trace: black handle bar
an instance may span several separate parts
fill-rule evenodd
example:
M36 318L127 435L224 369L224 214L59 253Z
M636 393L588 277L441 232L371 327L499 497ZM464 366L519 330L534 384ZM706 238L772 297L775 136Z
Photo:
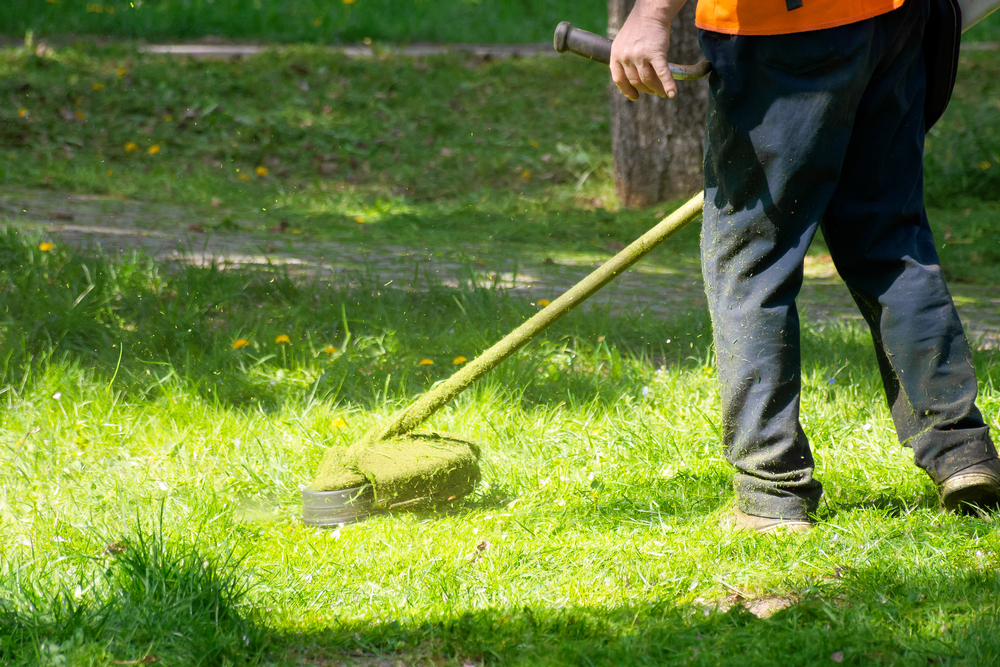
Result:
M569 22L563 21L557 26L554 36L554 47L557 52L563 53L568 51L595 61L610 64L612 40L590 32L573 27ZM682 65L667 63L674 78L678 80L692 80L701 78L711 71L711 64L704 59L694 65Z

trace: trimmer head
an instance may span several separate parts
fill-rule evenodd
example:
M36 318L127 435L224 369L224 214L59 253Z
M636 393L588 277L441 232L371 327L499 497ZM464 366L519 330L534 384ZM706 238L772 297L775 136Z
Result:
M433 433L429 434L410 434L369 445L353 446L346 451L330 448L321 464L319 473L311 486L303 491L303 520L307 525L328 526L365 520L371 516L393 510L429 508L460 499L474 490L481 476L479 463L480 449L477 445L446 434Z
M372 487L369 483L347 489L332 491L317 491L307 488L302 491L303 505L302 519L308 525L319 527L330 527L363 521L374 515L385 512L376 506Z

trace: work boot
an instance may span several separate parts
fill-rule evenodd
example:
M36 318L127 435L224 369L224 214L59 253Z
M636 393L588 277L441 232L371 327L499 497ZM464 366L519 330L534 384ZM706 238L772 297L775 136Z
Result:
M791 532L805 532L812 528L812 523L804 519L786 519L762 517L745 513L738 508L734 508L734 512L727 522L727 527L734 530L764 533Z
M948 511L966 514L975 514L982 510L996 510L1000 501L1000 459L994 459L959 470L941 483L939 487L942 505Z

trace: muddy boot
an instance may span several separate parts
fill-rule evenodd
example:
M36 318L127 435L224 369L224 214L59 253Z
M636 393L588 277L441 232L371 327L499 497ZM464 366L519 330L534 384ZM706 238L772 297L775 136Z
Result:
M976 514L983 510L996 510L1000 504L1000 459L995 459L970 466L951 475L941 483L939 488L943 507L948 511L964 514Z
M805 532L812 528L812 522L802 519L786 519L763 517L748 514L735 507L732 514L724 522L724 527L732 530L765 533L794 532Z

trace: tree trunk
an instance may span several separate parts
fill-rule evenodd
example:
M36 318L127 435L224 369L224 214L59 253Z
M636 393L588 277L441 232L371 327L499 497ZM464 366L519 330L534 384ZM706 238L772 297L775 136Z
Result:
M678 81L678 95L672 100L644 94L635 102L628 101L612 83L610 87L613 161L616 194L623 205L630 208L650 207L660 202L692 195L703 188L703 147L708 92L707 77L696 81ZM679 64L693 64L703 58L698 41L695 19L695 0L689 0L672 24L669 60ZM609 21L608 36L614 38L634 5L635 0L609 0Z

